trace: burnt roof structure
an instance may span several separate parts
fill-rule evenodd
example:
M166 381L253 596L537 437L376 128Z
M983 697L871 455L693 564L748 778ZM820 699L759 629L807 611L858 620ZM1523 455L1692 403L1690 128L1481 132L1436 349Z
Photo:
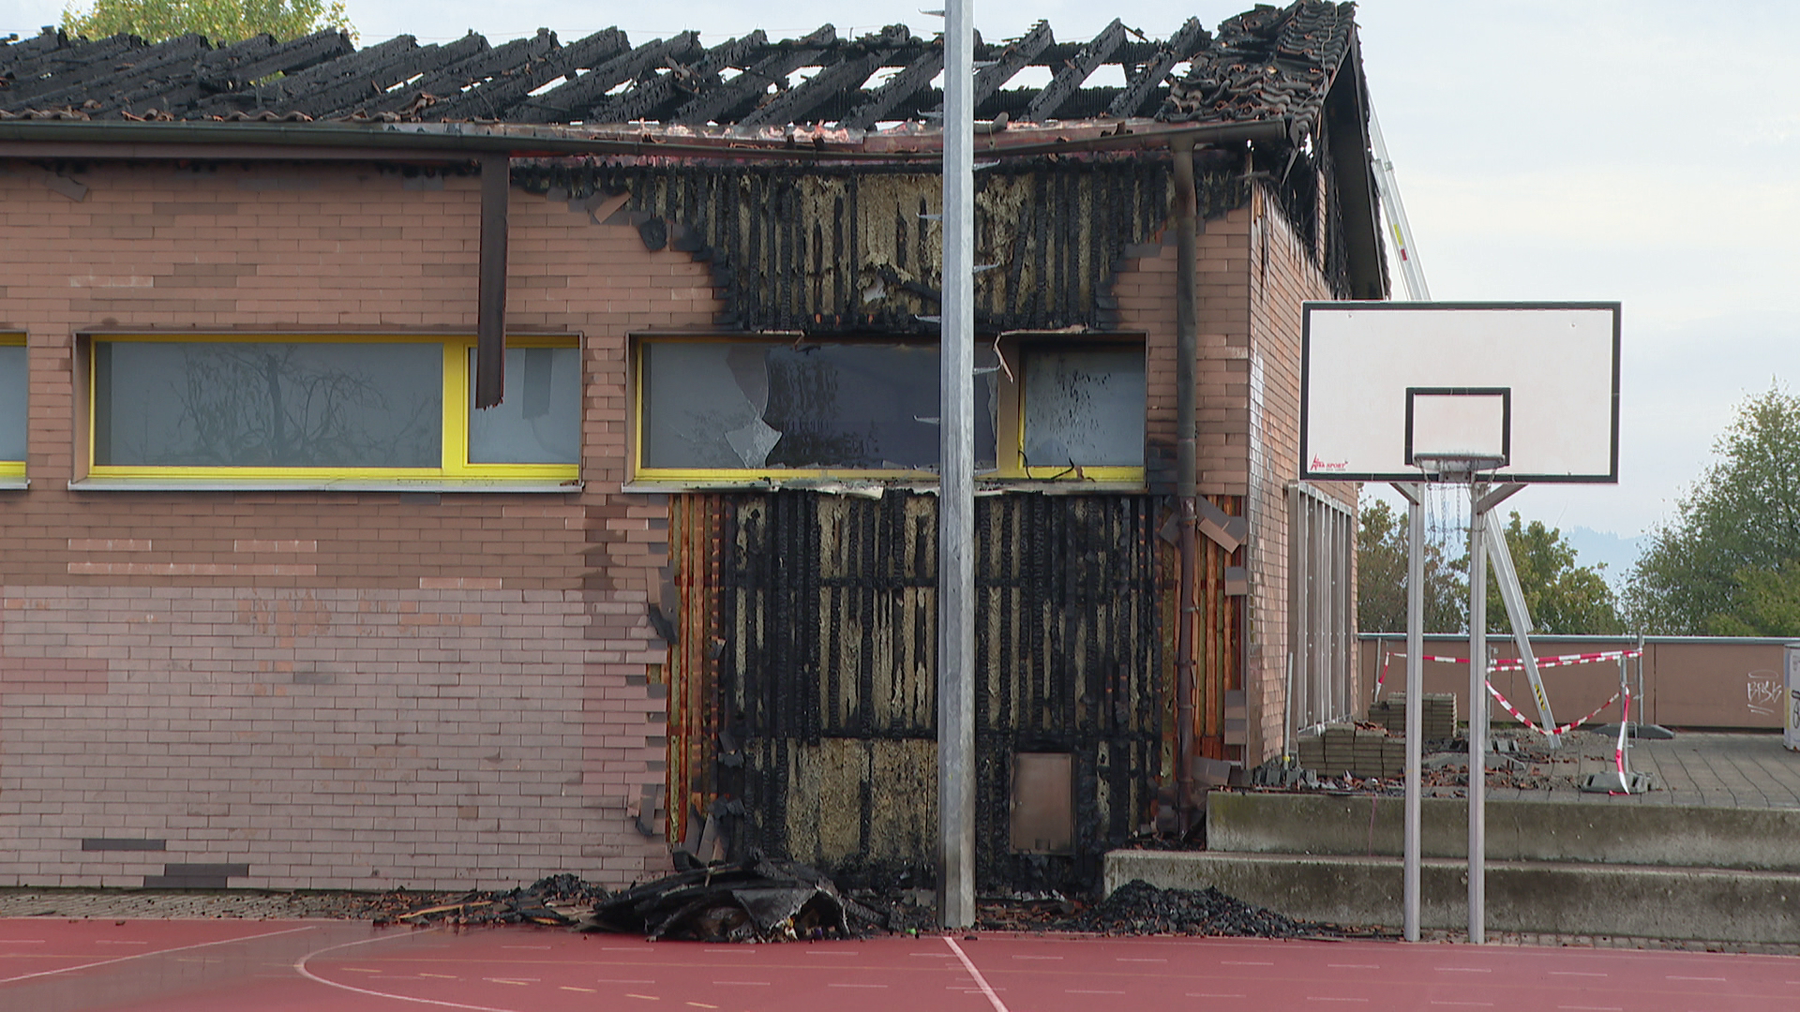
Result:
M328 31L281 43L266 35L218 48L196 34L152 44L128 34L90 42L47 29L36 38L0 45L0 119L205 121L251 119L590 125L646 122L675 127L825 125L858 132L931 121L943 98L933 83L943 65L943 39L917 37L904 24L845 39L829 23L802 38L772 41L761 31L707 47L694 31L636 43L614 27L565 44L550 30L495 46L476 33L446 44L422 44L405 35L358 50L343 33ZM1353 4L1299 0L1284 8L1264 6L1224 22L1215 36L1193 18L1167 39L1147 39L1116 19L1091 40L1060 41L1043 21L1018 38L978 44L977 119L1018 123L1141 118L1192 124L1286 120L1298 135L1312 132L1332 83L1354 47ZM1105 67L1115 67L1124 85L1089 84Z

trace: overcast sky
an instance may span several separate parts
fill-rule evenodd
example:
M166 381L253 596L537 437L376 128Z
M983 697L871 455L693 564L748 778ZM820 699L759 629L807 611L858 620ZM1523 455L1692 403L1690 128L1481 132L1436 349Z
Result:
M1621 481L1616 487L1530 488L1513 502L1529 518L1634 536L1671 513L1675 499L1709 461L1713 442L1744 398L1800 375L1800 105L1794 102L1791 41L1800 37L1800 5L1784 0L1581 0L1510 0L1480 4L1427 0L1368 0L1358 8L1365 66L1433 297L1442 300L1619 300L1625 305ZM638 42L693 27L712 43L760 27L776 37L793 37L831 21L844 35L898 22L928 36L941 22L897 0L791 0L778 4L689 0L641 5L544 0L510 2L347 0L364 45L407 32L424 41L448 41L473 28L496 42L550 27L565 41L616 24ZM1138 0L1126 4L989 0L976 3L976 26L989 40L1020 35L1041 17L1066 41L1092 38L1113 15L1155 37L1166 36L1192 15L1209 27L1253 5L1247 0ZM35 0L0 0L0 33L30 34L60 16L61 5Z

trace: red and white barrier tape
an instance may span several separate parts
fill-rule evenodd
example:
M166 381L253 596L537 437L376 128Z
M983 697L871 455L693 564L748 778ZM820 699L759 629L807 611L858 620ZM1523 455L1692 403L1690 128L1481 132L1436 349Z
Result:
M1592 719L1621 697L1622 692L1616 692L1610 698L1584 717L1558 727L1551 731L1546 731L1522 713L1495 688L1489 681L1486 687L1491 696L1510 714L1527 728L1550 737L1556 737L1573 730Z
M1536 659L1539 669L1637 657L1641 656L1642 650L1622 650L1591 653L1561 655ZM1523 660L1516 658L1502 658L1488 667L1489 672L1523 670ZM1407 656L1402 652L1384 652L1382 665L1376 684L1378 698L1392 658ZM1469 661L1463 657L1427 655L1421 658L1422 662L1466 665Z

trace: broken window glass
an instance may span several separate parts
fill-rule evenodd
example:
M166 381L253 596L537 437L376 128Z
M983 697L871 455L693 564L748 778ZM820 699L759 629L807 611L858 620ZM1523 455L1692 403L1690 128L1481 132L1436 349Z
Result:
M513 347L505 350L503 403L489 409L474 409L471 389L468 435L468 458L471 463L571 464L579 462L580 436L581 363L579 349L571 347ZM475 375L475 350L469 350L469 376Z
M905 343L668 341L645 345L641 422L644 467L711 470L780 469L935 470L939 460L939 354L936 345ZM976 467L992 469L995 452L992 383L975 383Z
M1024 455L1029 467L1110 466L1143 467L1144 458L1146 388L1144 355L1141 348L1036 350L1027 354L1024 366Z
M103 466L224 467L438 468L442 462L443 347L440 343L203 341L97 341L94 347L94 464Z
M22 345L0 345L0 461L22 461L26 459L28 414L27 409L27 349Z

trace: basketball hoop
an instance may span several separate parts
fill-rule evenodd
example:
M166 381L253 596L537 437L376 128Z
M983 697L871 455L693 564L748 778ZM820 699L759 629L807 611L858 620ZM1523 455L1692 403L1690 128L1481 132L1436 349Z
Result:
M1415 454L1412 461L1418 468L1423 479L1428 482L1459 484L1473 484L1484 474L1490 476L1506 464L1505 458L1493 455Z

